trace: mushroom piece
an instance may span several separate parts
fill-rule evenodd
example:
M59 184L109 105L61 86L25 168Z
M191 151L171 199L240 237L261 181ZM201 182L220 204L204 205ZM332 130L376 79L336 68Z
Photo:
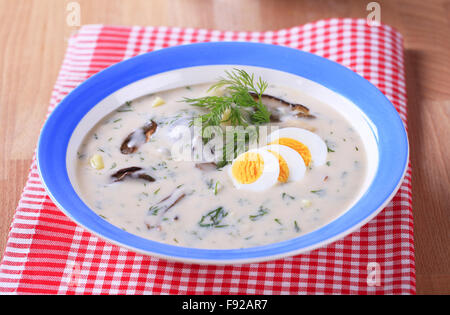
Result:
M153 134L154 134L157 128L157 123L152 120L146 123L143 127L137 129L128 135L123 142L120 148L121 154L131 154L137 151L139 147L143 144L148 142Z
M276 111L281 105L289 107L295 114L298 117L311 118L315 118L315 116L310 114L309 108L301 104L297 104L286 101L277 97L266 94L262 94L261 100L264 105L266 105L273 115L272 114L271 120L279 121L280 116L276 114ZM259 96L255 93L249 93L257 102Z
M141 167L130 167L119 170L110 176L114 178L114 182L122 181L123 179L127 177L136 178L142 179L150 182L154 182L155 180L153 177L143 172Z
M218 170L217 169L217 164L213 162L205 162L201 163L197 163L195 164L195 168L199 169L199 170L207 172L208 171Z
M186 196L184 189L180 187L178 187L168 196L164 198L156 204L150 207L148 215L145 219L144 222L148 229L153 229L151 228L159 227L163 217L167 212L170 209ZM176 216L176 221L178 218Z

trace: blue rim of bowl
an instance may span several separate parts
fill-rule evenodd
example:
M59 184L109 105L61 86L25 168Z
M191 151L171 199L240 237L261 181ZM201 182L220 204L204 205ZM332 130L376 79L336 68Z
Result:
M330 60L299 50L270 44L239 42L209 42L175 46L137 56L111 66L92 76L67 95L53 111L44 125L39 138L37 153L38 172L50 197L61 210L81 226L95 234L116 244L144 254L185 262L217 264L245 263L275 259L300 253L323 246L340 238L359 228L381 211L394 195L400 186L406 171L409 158L409 147L406 131L400 117L391 102L371 83L351 70ZM67 147L72 134L78 123L88 111L103 99L121 88L141 79L160 73L183 68L209 65L233 65L254 66L278 70L300 76L320 84L350 100L360 108L375 127L374 134L377 142L379 154L379 162L376 174L368 189L352 208L332 222L310 233L285 241L267 245L242 249L201 249L176 246L149 240L129 233L109 223L93 212L79 197L72 186L67 172L66 161Z

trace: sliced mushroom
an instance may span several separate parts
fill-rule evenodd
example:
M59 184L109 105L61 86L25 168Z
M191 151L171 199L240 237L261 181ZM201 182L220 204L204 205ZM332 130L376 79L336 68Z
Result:
M277 112L277 110L281 105L289 107L293 111L294 111L296 116L298 117L311 118L315 118L315 116L310 114L309 108L301 104L291 103L277 97L266 94L263 94L261 98L264 105L266 105L272 113L271 120L274 121L279 121L280 116ZM258 100L258 95L254 93L249 94L256 100Z
M156 204L150 207L148 216L146 217L144 222L148 229L153 229L151 228L159 227L161 223L163 217L168 211L170 209L186 196L186 194L183 188L179 187L174 190L170 195L164 198ZM176 215L176 221L178 218Z
M145 180L150 182L154 182L155 180L153 177L147 174L143 171L141 167L130 167L119 170L110 176L114 178L114 182L122 181L124 178L128 177L133 178L137 178Z
M217 170L217 164L213 162L206 162L202 163L196 163L195 166L196 168L201 170L202 171L210 171Z
M128 135L123 142L120 148L121 154L131 154L137 151L140 146L145 143L149 141L151 137L155 132L157 128L157 123L153 121L148 122L142 127L137 129Z

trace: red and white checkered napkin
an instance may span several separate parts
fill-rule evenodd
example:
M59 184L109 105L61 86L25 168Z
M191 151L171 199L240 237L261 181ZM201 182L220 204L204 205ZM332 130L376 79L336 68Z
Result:
M98 238L75 224L54 205L45 192L34 163L13 220L5 253L0 268L0 293L85 294L369 294L415 294L415 275L411 197L411 171L409 167L402 186L390 204L377 216L358 231L325 247L298 256L262 263L227 266L206 266L172 262L131 252ZM141 53L173 45L207 41L254 41L290 46L329 58L354 70L375 84L393 103L406 124L406 103L402 36L388 26L368 26L365 20L343 19L331 19L277 31L261 32L239 32L159 27L117 27L97 25L84 26L70 39L68 50L52 95L50 110L69 92L86 78L112 64Z

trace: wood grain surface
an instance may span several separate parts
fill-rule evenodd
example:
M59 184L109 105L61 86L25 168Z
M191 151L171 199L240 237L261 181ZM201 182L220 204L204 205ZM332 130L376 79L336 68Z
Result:
M409 118L409 132L413 173L413 209L415 225L415 237L417 288L418 294L450 294L450 288L450 178L450 119L450 1L444 0L377 1L381 7L381 21L394 27L402 33L405 39L405 48ZM38 136L46 115L51 92L61 64L70 34L77 29L67 25L67 4L72 1L60 0L0 0L0 214L0 256L4 250L11 221L25 182ZM275 0L78 0L81 10L81 24L158 25L230 30L252 30L259 31L285 28L325 18L346 17L366 18L368 1L357 0L349 1L314 0L308 1Z

